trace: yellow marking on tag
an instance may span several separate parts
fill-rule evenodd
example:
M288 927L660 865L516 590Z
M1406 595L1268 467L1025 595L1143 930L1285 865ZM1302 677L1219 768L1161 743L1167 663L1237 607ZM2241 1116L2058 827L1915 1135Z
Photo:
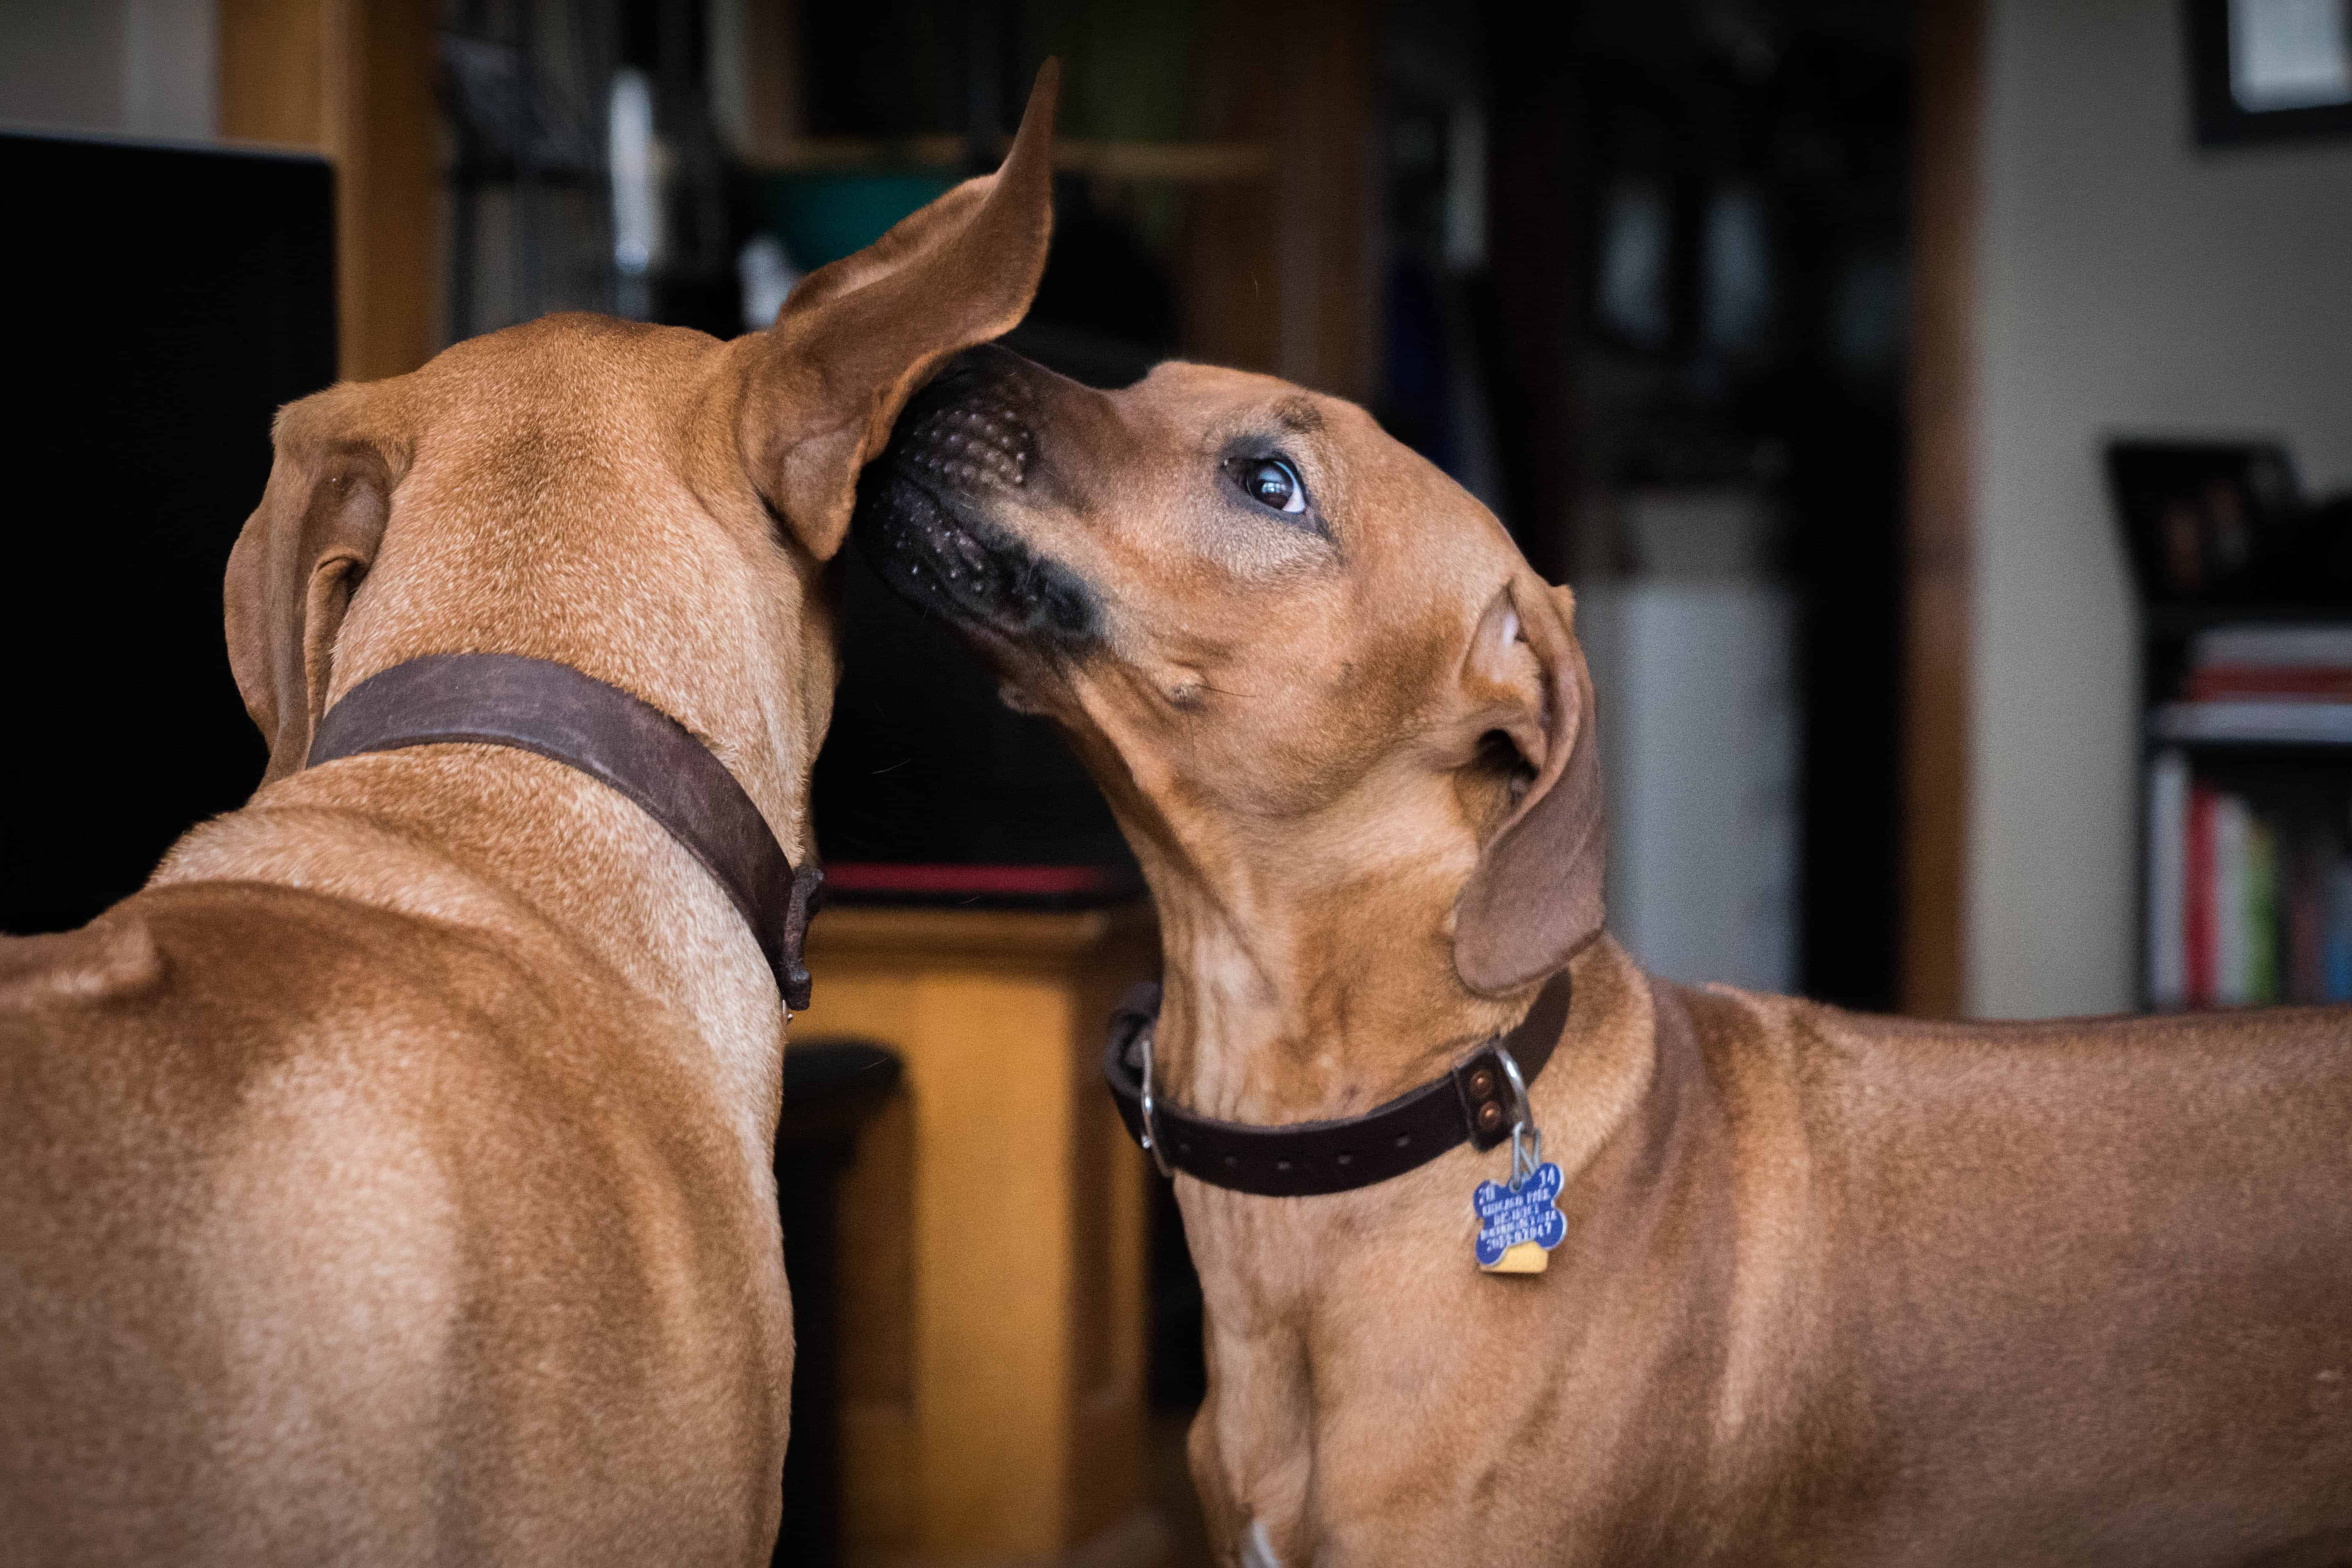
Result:
M1541 1273L1547 1269L1549 1255L1538 1242L1531 1240L1514 1245L1507 1249L1493 1266L1481 1265L1482 1271L1493 1273L1527 1274Z

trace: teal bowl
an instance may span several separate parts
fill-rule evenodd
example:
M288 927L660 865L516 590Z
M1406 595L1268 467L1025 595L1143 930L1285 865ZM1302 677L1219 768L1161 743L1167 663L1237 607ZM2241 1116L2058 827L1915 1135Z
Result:
M953 187L953 179L927 174L811 173L768 176L762 195L765 226L782 241L794 267L810 271L870 245L901 219Z

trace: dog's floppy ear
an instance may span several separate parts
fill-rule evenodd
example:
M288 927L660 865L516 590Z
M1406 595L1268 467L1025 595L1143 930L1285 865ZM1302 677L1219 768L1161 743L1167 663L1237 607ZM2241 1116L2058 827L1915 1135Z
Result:
M1003 164L993 174L967 181L905 219L868 248L817 270L792 291L749 376L738 435L755 485L815 558L828 560L838 551L851 517L858 472L880 450L907 400L950 355L1009 331L1026 312L1044 269L1051 229L1052 126L1060 68L1050 58L1040 71L1018 134Z
M276 458L261 504L249 518L231 552L225 587L226 639L232 669L247 710L270 746L265 785L300 770L325 705L333 647L352 595L375 559L389 514L392 479L383 454L370 443L318 438L318 405L347 395L340 388L285 410L278 423Z
M1540 671L1540 706L1525 726L1541 736L1539 759L1519 740L1537 764L1536 775L1506 821L1487 843L1455 906L1454 965L1467 988L1485 996L1506 996L1564 965L1601 931L1606 845L1591 679L1572 633L1573 597L1566 587L1546 589L1528 574L1511 584L1510 609Z

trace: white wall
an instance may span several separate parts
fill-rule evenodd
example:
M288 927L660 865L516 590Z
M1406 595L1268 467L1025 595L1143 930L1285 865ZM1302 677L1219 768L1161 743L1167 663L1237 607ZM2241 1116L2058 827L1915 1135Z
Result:
M215 0L0 0L0 121L61 129L118 132L144 137L206 140L217 134L217 24Z
M1981 1016L2030 1016L2125 1009L2135 995L2137 614L2099 468L2100 444L2107 433L2274 434L2285 439L2312 489L2352 487L2352 141L2250 151L2200 152L2193 145L2178 0L1989 0L1980 214L1973 758L1967 921L1969 1010Z

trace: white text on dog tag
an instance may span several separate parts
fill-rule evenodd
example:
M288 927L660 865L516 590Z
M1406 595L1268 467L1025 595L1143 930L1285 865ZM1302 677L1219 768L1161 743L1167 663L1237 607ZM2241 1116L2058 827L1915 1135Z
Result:
M1524 1178L1516 1192L1508 1185L1489 1181L1481 1183L1474 1194L1474 1209L1482 1224L1475 1247L1480 1269L1498 1273L1540 1273L1548 1265L1548 1253L1565 1239L1565 1218L1556 1205L1564 1181L1558 1164L1544 1161Z

